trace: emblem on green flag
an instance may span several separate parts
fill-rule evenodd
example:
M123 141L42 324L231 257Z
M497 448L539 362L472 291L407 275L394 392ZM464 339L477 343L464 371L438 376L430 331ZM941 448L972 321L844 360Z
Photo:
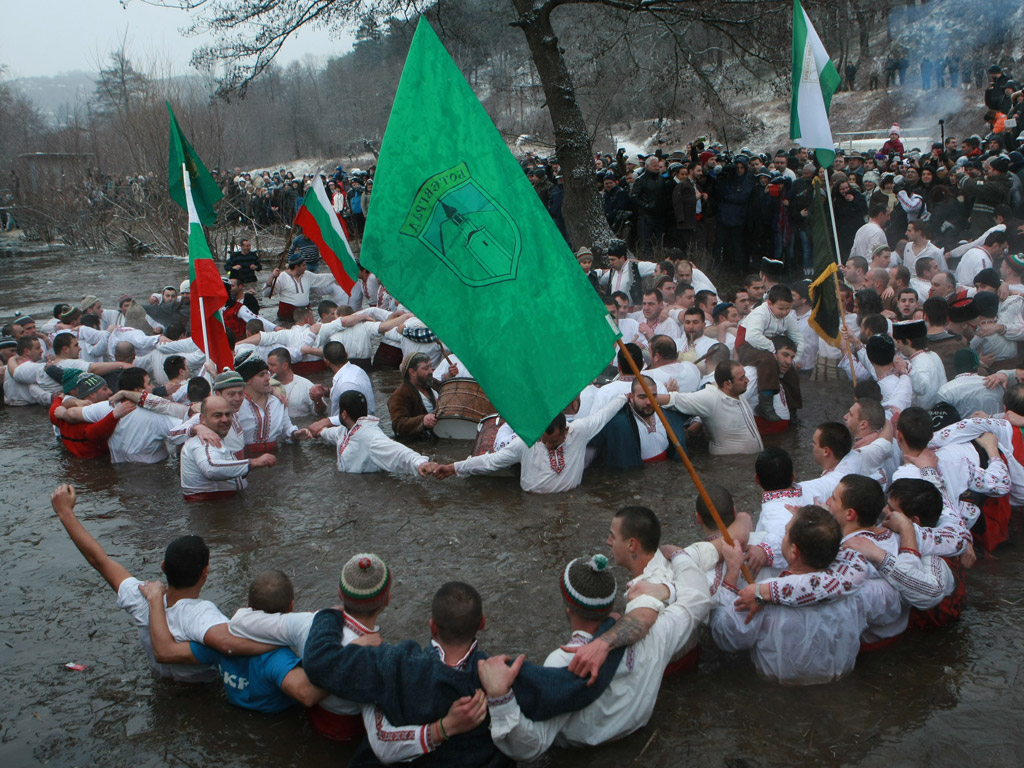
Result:
M528 445L536 441L553 420L613 359L617 330L609 322L606 311L520 165L428 23L421 17L406 61L385 134L374 179L374 196L361 247L360 264L375 274L392 295L419 318L467 367L498 411Z
M463 162L426 180L417 191L405 222L399 230L401 234L416 238L429 249L467 286L478 287L515 279L522 241L518 226L509 214L472 176L467 164Z

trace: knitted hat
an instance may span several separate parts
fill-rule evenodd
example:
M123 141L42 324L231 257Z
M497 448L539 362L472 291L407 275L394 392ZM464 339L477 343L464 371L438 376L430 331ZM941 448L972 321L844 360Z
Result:
M14 322L15 324L23 327L28 324L35 322L33 317L29 315L25 315L17 318Z
M1001 280L996 270L992 268L986 268L977 273L974 278L974 283L997 288L1001 285Z
M339 586L346 608L360 609L364 611L375 610L385 602L390 589L390 572L386 564L377 554L361 553L350 558L344 566L340 575Z
M180 294L190 293L190 281L186 279L180 285L178 293Z
M712 312L712 320L717 321L720 316L728 311L728 309L732 308L736 305L730 302L719 302L714 308Z
M122 294L118 299L117 304L118 308L122 304L127 301L131 301L133 298L133 296L126 294Z
M956 351L953 360L953 366L955 374L970 373L976 372L980 364L980 360L977 352L969 346Z
M1008 172L1010 168L1010 161L1008 157L999 156L989 161L989 164L992 169L1000 173L1004 174Z
M1007 255L1006 260L1010 266L1014 269L1015 272L1024 272L1024 252Z
M2 336L0 339L0 350L17 347L17 341L13 337L7 336Z
M289 254L288 259L288 266L295 266L305 261L303 254L296 250Z
M65 304L66 309L61 314L59 320L64 323L70 323L80 318L82 314L82 310Z
M581 246L576 252L577 261L584 258L588 258L593 261L593 253L590 248L585 246Z
M225 389L244 386L245 382L241 375L235 371L224 371L216 376L212 388L214 392L219 392Z
M999 299L997 294L989 291L979 291L974 298L974 303L979 316L987 318L993 318L998 315Z
M80 308L84 311L91 307L99 301L98 297L91 295L87 295L83 297L80 306Z
M887 245L880 244L875 247L872 251L871 256L872 259L877 255L885 251L891 251L892 249Z
M60 381L64 394L69 394L75 390L78 386L81 378L87 373L81 369L68 367L69 368L58 368L62 371ZM52 373L48 371L47 372L52 378Z
M892 363L895 355L895 345L892 337L887 334L874 334L868 341L866 345L866 350L869 361L875 365L888 365Z
M576 614L584 618L594 620L602 619L611 611L616 595L616 579L608 569L608 557L599 554L591 557L582 557L572 560L563 571L560 584L563 597Z
M889 130L889 135L895 134L899 136L901 132L900 126L898 124L894 123Z
M880 183L880 177L878 173L874 171L870 171L863 174L862 183L866 184L869 182L873 183L877 187Z
M977 318L979 313L973 298L962 298L954 301L949 304L949 321L959 323L966 322Z
M268 369L267 363L253 350L247 350L234 359L234 367L237 374L242 378L244 382L247 382L261 372Z
M914 339L925 338L927 335L927 323L923 320L911 320L893 323L893 336L894 340L901 340L905 341Z

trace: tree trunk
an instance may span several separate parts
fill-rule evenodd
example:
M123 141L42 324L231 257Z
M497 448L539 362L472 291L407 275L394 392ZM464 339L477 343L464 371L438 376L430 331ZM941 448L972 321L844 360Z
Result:
M550 9L545 6L535 10L532 0L511 0L518 17L515 23L524 33L543 88L552 125L565 193L563 205L563 213L573 248L588 246L612 236L603 213L595 178L592 140L576 96L572 78L550 21Z
M858 10L854 13L858 26L859 51L858 60L858 67L866 67L870 61L870 45L871 15L862 11Z

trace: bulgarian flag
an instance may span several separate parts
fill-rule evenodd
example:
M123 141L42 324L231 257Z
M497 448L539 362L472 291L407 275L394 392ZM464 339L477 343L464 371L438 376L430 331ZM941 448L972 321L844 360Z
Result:
M802 146L815 149L819 163L826 168L831 166L835 157L834 142L828 119L831 100L841 81L839 73L827 53L807 14L802 8L799 0L794 0L792 65L792 84L790 137Z
M227 336L220 310L227 301L227 293L222 278L210 251L193 198L189 173L185 169L183 173L184 189L189 219L189 259L191 334L195 342L215 364L218 371L233 368L233 355Z
M295 224L316 244L321 257L328 266L336 281L346 293L350 293L358 277L358 268L341 220L335 212L322 183L319 173L314 175L310 189L303 198L303 204L295 218Z

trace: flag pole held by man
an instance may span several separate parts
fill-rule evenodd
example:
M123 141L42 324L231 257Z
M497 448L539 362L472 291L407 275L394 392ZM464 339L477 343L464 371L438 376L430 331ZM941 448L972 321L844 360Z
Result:
M618 332L610 325L604 308L511 152L431 27L421 17L411 46L384 137L375 178L374 214L368 218L361 251L361 263L374 273L395 297L417 315L472 371L494 405L527 445L536 441L555 417L607 364ZM575 320L566 328L567 315Z
M805 147L813 148L820 165L827 170L835 161L835 145L829 122L829 112L832 98L841 83L840 76L799 0L794 0L790 137ZM814 278L809 288L812 307L811 325L828 344L838 347L840 342L839 324L845 324L838 275L839 248L835 235L835 223L831 197L828 189L823 190L829 203L836 259L833 260L820 196L821 186L816 182L810 211L814 260ZM831 280L834 285L826 287Z

